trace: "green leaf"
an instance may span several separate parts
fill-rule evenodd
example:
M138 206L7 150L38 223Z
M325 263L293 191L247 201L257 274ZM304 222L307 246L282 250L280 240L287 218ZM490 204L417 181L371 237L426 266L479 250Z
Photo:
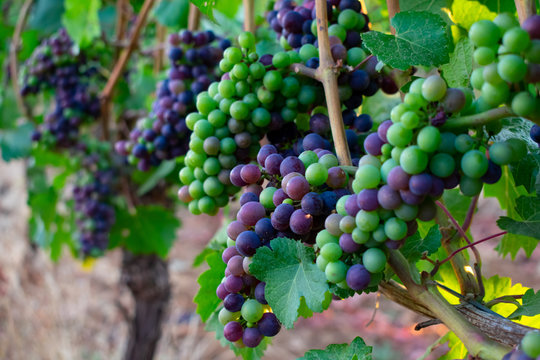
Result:
M520 118L506 118L501 120L503 127L501 131L495 136L493 138L494 141L503 141L512 138L517 138L521 140L526 143L528 148L530 152L534 153L538 153L538 145L531 139L530 134L530 130L533 124L531 121Z
M292 328L293 324L298 317L298 313L301 303L301 298L304 297L307 306L311 311L320 312L324 311L325 294L329 289L325 274L314 264L315 254L313 249L305 246L300 242L286 238L277 238L270 242L271 249L267 247L259 248L253 258L250 270L253 275L260 280L266 282L265 295L269 304L280 321L288 328Z
M64 5L64 0L37 0L33 6L29 20L29 27L33 29L38 30L44 34L48 34L57 31L62 25L62 16L65 10Z
M27 122L12 130L0 131L0 149L3 160L7 162L13 159L29 156L32 146L31 135L34 130L33 124Z
M467 0L454 0L451 8L452 12L452 16L455 23L468 30L476 21L483 19L487 19L492 20L496 17L496 13L492 12L484 5L483 5L477 1Z
M462 359L466 358L468 352L463 343L453 332L448 332L446 338L448 342L449 351L437 360L449 360Z
M464 37L459 40L454 49L454 51L450 56L450 62L441 66L442 74L444 78L450 87L469 87L469 81L472 70L473 60L473 46L469 39Z
M410 263L414 263L421 259L423 253L425 252L429 255L433 254L438 250L441 245L441 240L442 236L439 230L438 225L433 225L430 229L427 235L423 240L418 232L412 236L407 239L404 245L400 250Z
M449 8L452 0L399 0L400 11L425 11L433 13L442 17L446 22L450 22L448 15L444 10Z
M465 219L470 203L472 199L461 194L459 189L453 189L449 190L445 190L443 197L444 204L449 211L452 215L458 222L458 223L462 224Z
M254 348L245 347L243 348L239 348L225 338L223 334L224 325L222 325L219 321L218 315L219 311L214 312L206 323L205 330L211 332L216 332L216 339L220 342L222 346L231 348L237 356L241 356L245 360L258 360L262 359L265 350L271 342L271 338L267 337L264 337L260 344Z
M218 1L227 1L225 0L190 0L194 5L198 7L202 14L206 15L210 20L214 21L214 17L213 12L214 9L217 5Z
M83 1L79 0L65 0L65 11L62 17L62 23L73 40L77 44L81 47L85 47L91 44L92 40L100 36L100 24L98 12L99 12L101 5L101 0L87 0Z
M137 206L133 215L128 212L129 211L117 209L116 216L116 222L111 230L110 236L111 240L110 246L123 245L128 250L136 254L156 254L162 257L166 257L176 237L176 231L180 225L179 221L170 210L157 206Z
M532 249L524 249L529 257L540 239L540 198L538 195L534 197L530 196L521 196L516 201L515 211L519 215L520 219L503 216L497 222L499 227L512 233L537 239Z
M532 194L535 192L540 193L539 189L540 183L540 174L539 170L540 166L540 153L529 153L523 158L518 162L510 165L510 169L516 186L522 185L528 193Z
M116 10L116 6L112 5L108 5L99 10L98 14L100 23L101 30L106 37L111 40L116 37L116 19L117 15Z
M178 28L186 28L189 11L189 0L161 0L158 4L155 9L154 14L158 22L165 26L169 27Z
M479 0L478 2L486 6L490 11L498 13L504 12L515 13L516 11L515 2L512 0Z
M376 94L370 97L365 97L361 109L363 114L368 114L373 118L374 123L379 124L386 120L390 118L390 113L394 106L398 105L401 101L399 94L389 95L379 90Z
M356 293L354 290L350 289L345 289L340 287L335 284L330 284L330 292L334 295L338 296L339 298L344 299L354 296Z
M323 350L311 350L305 353L303 357L296 359L299 360L351 360L355 359L360 360L368 360L372 359L372 347L366 345L363 339L357 336L350 344L332 344L328 346Z
M363 43L379 60L392 67L405 70L414 65L421 65L429 67L444 64L449 61L448 50L449 42L446 30L446 25L440 16L424 11L420 12L401 12L397 14L392 18L391 22L396 31L396 35L389 35L373 31L362 34Z
M220 1L218 0L214 10L216 10L222 14L229 18L235 18L235 17L242 2L241 0L234 0Z
M145 182L141 185L137 191L137 196L141 196L145 194L149 191L153 189L157 184L174 170L176 165L176 161L174 160L169 160L161 163L159 166Z
M513 320L522 316L535 316L540 314L540 290L535 294L534 289L529 289L524 293L522 300L522 305L508 317Z
M197 282L199 283L200 287L198 292L194 299L194 302L197 306L196 312L200 315L203 322L206 322L222 301L216 296L216 289L220 284L225 272L226 264L222 261L221 253L215 252L210 254L205 258L210 268L199 276Z

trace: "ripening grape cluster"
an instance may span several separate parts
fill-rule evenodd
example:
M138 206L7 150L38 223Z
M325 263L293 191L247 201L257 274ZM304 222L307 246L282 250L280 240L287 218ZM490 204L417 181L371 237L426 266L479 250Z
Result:
M109 245L109 232L115 221L115 210L112 204L112 200L117 190L117 173L111 165L110 160L106 154L109 150L108 147L94 144L90 145L84 144L78 145L84 153L80 170L73 191L75 214L75 220L78 231L79 250L83 257L96 257L102 255Z
M502 360L540 360L540 331L536 330L531 330L525 334L521 341L518 349L514 349L510 352L504 356Z
M268 12L266 19L270 26L277 34L281 44L286 49L299 49L302 45L309 44L313 44L317 47L317 35L315 1L309 0L301 5L296 5L295 1L287 0L282 0L275 3L272 11ZM332 0L327 2L327 11L329 23L328 32L330 36L339 39L339 47L344 49L333 48L331 52L341 52L361 45L361 40L360 33L365 32L369 30L369 17L361 12L361 5L359 1L353 0Z
M537 15L527 19L521 27L512 14L501 13L493 21L487 20L480 20L472 25L469 32L469 38L475 47L474 54L474 60L478 66L471 75L471 83L474 88L481 91L480 104L481 110L497 107L502 104L508 104L517 115L527 118L538 118L540 111L540 99L534 84L540 82L540 16Z
M97 68L93 65L83 51L78 51L65 30L61 29L58 33L46 39L34 51L25 68L24 82L20 92L24 96L41 93L46 90L53 90L55 103L52 111L45 116L44 122L32 136L33 141L41 140L48 145L65 148L74 146L78 142L80 126L85 122L94 121L100 114L100 103L95 86Z
M231 182L239 187L247 187L240 199L241 207L235 220L228 225L227 231L229 247L223 252L223 260L227 265L224 279L217 289L217 296L223 300L223 308L219 315L220 321L225 325L224 336L233 343L242 339L243 344L250 347L257 346L264 336L274 336L280 330L280 325L265 299L265 283L259 281L249 273L251 258L259 247L269 246L271 240L280 237L293 238L312 245L317 235L324 227L325 219L334 211L338 198L351 193L347 190L348 174L337 165L337 158L327 150L320 149L303 151L298 157L294 156L282 157L274 145L263 145L257 156L258 164L236 165L230 175Z
M181 32L172 34L169 38L170 49L168 55L171 66L168 73L168 77L160 84L157 90L157 98L153 105L151 114L146 118L140 119L130 134L129 140L119 141L115 146L116 151L120 154L127 157L127 161L132 164L136 164L139 170L146 171L153 166L157 166L164 160L169 160L186 154L191 132L186 125L186 115L195 110L195 99L198 94L208 89L209 85L219 77L217 66L222 58L224 49L230 46L230 41L225 39L218 39L212 31L191 32L186 29Z

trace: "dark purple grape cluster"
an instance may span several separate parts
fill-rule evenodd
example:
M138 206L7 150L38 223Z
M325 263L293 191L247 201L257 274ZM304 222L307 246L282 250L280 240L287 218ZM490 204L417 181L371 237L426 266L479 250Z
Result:
M280 0L275 3L273 10L268 13L266 19L270 26L277 34L283 47L297 49L306 44L313 44L317 47L316 13L314 0L309 0L300 5L290 0ZM327 3L327 11L329 23L329 35L339 40L340 46L331 48L333 53L346 53L348 49L361 46L361 39L360 34L369 30L369 17L361 12L361 5L359 1L353 0L329 0Z
M537 143L540 148L540 126L535 124L534 123L530 131L530 135L532 140Z
M218 78L219 72L217 66L222 58L224 49L231 45L230 40L217 38L212 31L191 32L186 29L181 32L172 34L169 38L170 49L168 55L171 66L169 70L167 79L160 83L157 90L157 98L153 105L151 114L146 118L140 120L131 132L128 140L118 142L115 147L116 151L120 154L127 157L129 163L136 164L139 170L146 171L153 166L157 166L164 160L169 160L186 154L189 147L189 139L191 132L186 125L185 117L195 110L195 102L198 94L207 90L210 84Z
M117 178L118 174L111 162L108 155L109 147L101 144L79 144L79 150L84 153L81 162L81 166L76 183L73 189L73 196L75 203L75 220L78 231L78 239L80 247L80 252L83 257L98 257L106 251L109 243L109 232L115 221L115 211L112 201L114 196L117 192Z
M97 78L97 69L88 58L82 50L77 52L72 41L65 30L61 29L58 33L44 40L41 45L36 48L31 58L27 62L21 94L25 96L36 94L49 89L53 90L55 97L55 105L53 111L45 116L44 122L32 136L33 141L41 140L50 146L65 148L74 146L78 142L80 127L84 122L96 120L100 114L100 103L95 83Z
M283 157L273 145L263 145L257 156L257 164L239 165L233 168L230 174L230 182L239 187L245 187L245 191L240 198L241 207L234 221L229 224L227 231L229 247L223 252L223 259L226 264L225 280L217 289L217 296L223 300L224 307L219 314L220 321L225 325L224 334L229 341L234 342L241 340L243 344L249 347L256 347L265 336L275 336L280 328L278 320L272 313L265 298L265 284L249 274L251 258L259 247L270 246L270 240L280 237L286 237L313 244L320 231L324 228L325 220L335 209L337 200L341 197L349 194L347 173L337 165L337 158L327 150L318 149L302 152L298 157L292 156Z

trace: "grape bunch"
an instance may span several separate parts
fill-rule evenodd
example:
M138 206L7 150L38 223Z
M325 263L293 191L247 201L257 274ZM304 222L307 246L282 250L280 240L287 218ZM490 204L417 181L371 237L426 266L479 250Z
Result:
M55 105L52 111L45 116L44 122L32 136L33 141L41 141L53 147L65 148L74 146L78 142L80 128L83 123L96 120L100 114L100 102L98 96L96 84L99 78L97 74L97 68L83 50L77 51L72 41L65 30L61 29L58 33L44 40L41 45L37 47L26 65L21 95L37 94L50 89L54 92Z
M475 62L478 66L471 75L471 83L474 88L481 91L481 96L478 100L478 110L482 111L500 106L502 104L508 104L514 113L522 117L538 120L540 112L540 99L537 95L540 76L540 16L536 15L526 20L522 28L512 14L501 13L493 21L481 20L472 25L469 32L469 38L475 46L474 55Z
M317 47L317 36L315 2L314 0L309 0L301 5L296 5L295 1L287 0L282 0L276 2L272 11L268 12L266 18L270 26L277 34L281 44L286 49L299 49L302 45L309 44L313 44ZM335 37L339 42L339 46L345 49L358 48L362 45L360 33L369 31L369 17L361 12L361 3L355 0L333 0L327 2L327 11L329 23L328 32L330 37ZM343 51L341 49L333 48L333 52Z
M112 202L114 195L117 191L117 172L107 154L110 150L107 145L95 144L81 144L78 149L84 153L81 162L81 167L72 193L75 203L75 221L77 229L81 255L85 257L99 257L108 248L110 228L115 224L115 210Z
M531 330L523 337L520 343L519 349L514 349L510 352L504 356L502 360L540 360L540 332L537 330Z
M219 77L219 70L217 66L222 58L224 49L230 46L230 41L226 39L218 39L212 31L193 32L185 30L179 33L172 34L169 38L170 49L168 55L171 66L168 73L168 77L158 86L156 100L153 104L151 114L147 117L139 120L129 136L129 140L119 141L115 146L115 150L120 154L127 157L127 161L131 164L136 164L139 170L147 171L153 166L157 166L164 160L169 160L187 154L189 138L191 132L186 125L186 115L195 110L195 99L198 94L208 89L209 85Z
M225 325L224 336L231 342L241 341L245 346L256 347L265 336L274 336L280 331L280 324L268 305L265 296L265 283L258 280L248 273L251 258L260 246L269 246L271 240L280 237L286 237L313 244L317 235L324 227L325 218L335 209L337 199L351 192L347 190L348 176L343 169L337 166L337 158L327 150L304 151L298 157L294 156L282 157L274 145L264 145L257 154L257 164L236 165L230 173L230 180L235 186L247 188L240 199L241 207L234 221L229 224L227 229L228 247L223 253L223 260L227 265L224 279L217 289L217 295L223 302L224 307L219 314L219 320Z

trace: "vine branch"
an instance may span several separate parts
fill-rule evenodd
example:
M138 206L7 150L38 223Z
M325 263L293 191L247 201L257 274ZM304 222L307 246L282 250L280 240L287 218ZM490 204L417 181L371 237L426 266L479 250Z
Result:
M517 11L519 19L519 22L522 23L528 18L533 15L536 14L536 5L534 0L514 0Z
M243 25L244 31L250 32L254 34L255 32L255 17L254 4L254 0L243 0L244 14L244 23Z
M20 93L18 81L18 68L17 55L20 45L22 32L26 23L33 1L34 0L26 0L22 6L17 20L10 46L9 59L9 63L10 75L15 98L19 110L24 117L30 118L30 112L25 103Z
M387 0L388 16L390 24L390 29L392 34L395 35L395 31L394 27L392 27L391 23L391 19L400 11L399 0Z
M197 6L190 2L189 10L188 23L188 30L193 31L195 31L199 28L200 24L200 18L201 14L199 9Z
M445 124L441 128L444 130L449 130L463 128L473 128L490 123L491 122L508 117L517 116L516 114L512 112L510 108L504 106L497 108L488 110L484 112L472 115L460 117L452 118L448 119Z
M479 199L479 195L475 195L477 196L474 196L470 204L463 224L462 227L465 232L468 230L472 222L472 221L476 208Z

